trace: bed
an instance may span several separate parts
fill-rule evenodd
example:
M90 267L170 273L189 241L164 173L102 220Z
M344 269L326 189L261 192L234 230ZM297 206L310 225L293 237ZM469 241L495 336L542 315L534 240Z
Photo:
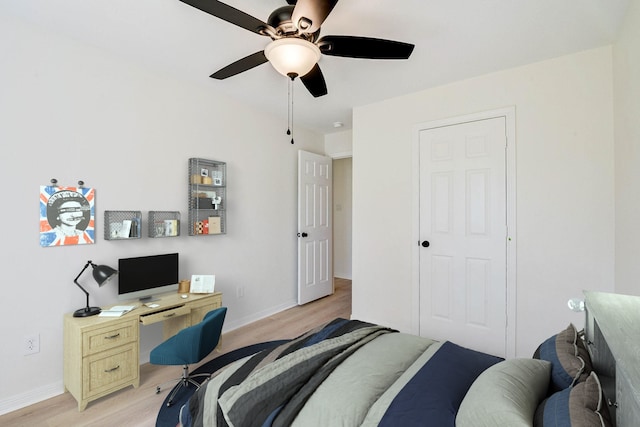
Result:
M542 342L531 358L504 359L469 349L448 341L438 341L399 332L386 327L355 320L337 319L280 345L237 360L214 373L180 410L180 423L183 427L222 426L248 427L255 426L432 426L483 427L554 426L605 427L614 426L623 427L638 425L638 418L629 405L620 406L615 390L620 387L622 367L638 365L637 352L634 361L618 360L629 356L618 354L611 342L616 337L606 336L607 327L617 330L610 322L617 322L598 313L606 308L601 294L588 293L586 298L587 316L587 332L577 331L572 324ZM634 388L626 399L638 406L638 397ZM640 303L634 299L636 314Z

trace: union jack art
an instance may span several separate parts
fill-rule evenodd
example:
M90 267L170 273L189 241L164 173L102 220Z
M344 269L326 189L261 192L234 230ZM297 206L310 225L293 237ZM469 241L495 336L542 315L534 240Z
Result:
M93 244L95 240L95 225L94 221L95 215L95 190L91 188L77 187L40 186L40 243L42 247L87 244Z

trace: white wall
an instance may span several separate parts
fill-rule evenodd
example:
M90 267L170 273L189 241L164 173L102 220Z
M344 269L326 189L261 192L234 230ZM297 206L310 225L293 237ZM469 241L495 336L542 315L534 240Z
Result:
M335 159L351 157L353 150L352 133L351 129L346 131L343 131L325 135L325 143L324 143L326 155Z
M614 172L612 74L612 48L605 47L455 83L384 102L355 109L353 133L354 238L353 243L353 317L389 325L405 331L411 331L411 300L412 246L420 237L412 235L412 195L416 184L412 180L412 129L415 124L510 106L516 107L517 183L517 356L529 357L543 339L563 328L571 321L581 325L584 316L568 311L566 301L586 289L611 291L614 287ZM380 195L385 197L385 209L380 208Z
M616 183L616 291L622 293L640 295L640 265L638 245L640 241L640 2L631 0L623 26L613 50L614 81L615 141L616 148L615 157Z
M5 186L6 195L0 213L4 242L0 251L0 269L3 273L3 307L0 314L3 344L0 349L0 414L62 392L62 314L84 306L84 294L71 282L88 260L117 267L117 258L177 251L181 254L180 275L187 278L193 273L217 275L216 288L224 293L223 302L229 308L225 329L230 329L296 304L296 296L297 150L302 149L323 154L324 138L298 128L294 147L283 133L282 120L247 108L217 93L213 86L193 86L139 67L97 49L0 16L0 151L0 180ZM179 210L187 218L187 161L189 157L211 158L228 162L228 234L221 236L190 237L184 220L179 238L143 239L133 241L104 241L102 232L104 210L142 210L145 221L148 210ZM39 247L38 196L40 185L48 185L51 178L57 178L61 185L75 185L79 179L96 189L96 244L70 247L45 248ZM80 279L90 291L92 304L104 305L116 302L116 286L110 284L99 289L88 273ZM160 328L142 327L142 360L161 339ZM24 336L40 333L40 353L28 356L21 354ZM236 298L236 286L245 287L245 298Z
M333 231L334 277L348 279L352 279L352 157L340 159L333 159Z

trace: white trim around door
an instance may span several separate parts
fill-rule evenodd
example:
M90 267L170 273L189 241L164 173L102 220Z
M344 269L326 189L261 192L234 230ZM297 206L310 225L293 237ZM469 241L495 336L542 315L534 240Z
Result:
M505 117L507 143L505 156L506 162L505 168L506 176L506 217L507 223L506 270L506 354L507 358L515 357L516 347L516 313L517 297L516 270L517 266L516 258L516 135L515 106L455 117L431 121L415 125L413 129L412 161L412 235L415 239L412 243L412 304L411 311L412 333L420 336L420 191L419 183L420 173L420 159L419 152L420 132L423 130L455 125L475 121L501 117Z

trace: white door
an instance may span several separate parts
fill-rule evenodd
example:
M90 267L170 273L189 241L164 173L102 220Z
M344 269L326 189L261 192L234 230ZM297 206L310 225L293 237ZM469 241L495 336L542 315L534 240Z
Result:
M419 321L420 335L439 340L449 340L466 347L504 357L506 353L507 327L507 237L506 127L505 116L423 130L419 131L419 225L420 229L419 268Z
M298 304L304 304L333 293L332 242L332 158L303 151L299 151L298 163Z

